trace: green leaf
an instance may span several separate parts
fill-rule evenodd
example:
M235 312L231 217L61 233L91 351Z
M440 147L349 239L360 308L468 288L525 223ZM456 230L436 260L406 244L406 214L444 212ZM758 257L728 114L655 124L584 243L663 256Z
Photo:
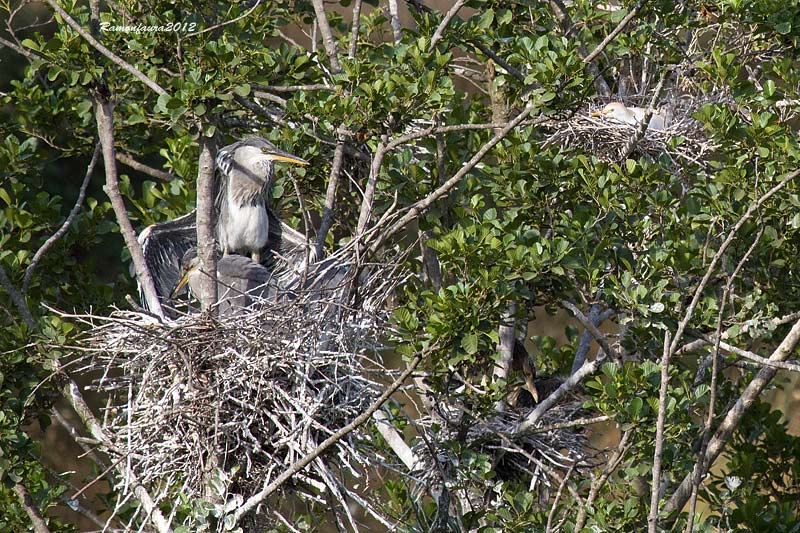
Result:
M478 338L476 334L468 334L462 337L461 344L462 349L468 354L471 355L477 352L478 346Z
M238 95L242 97L246 97L250 94L251 90L251 86L248 84L243 84L245 85L238 86L233 89L234 92Z

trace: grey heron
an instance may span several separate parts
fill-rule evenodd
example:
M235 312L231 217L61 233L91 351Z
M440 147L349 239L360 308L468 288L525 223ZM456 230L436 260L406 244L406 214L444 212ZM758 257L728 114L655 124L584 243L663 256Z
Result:
M247 255L265 266L277 276L296 277L298 272L303 272L314 259L314 247L303 235L279 220L269 208L267 202L276 162L307 164L305 160L279 149L263 138L251 137L224 147L217 153L214 186L214 209L215 233L220 252L225 256L232 254ZM197 246L196 229L196 211L187 214L170 221L154 224L146 228L139 237L147 265L154 279L156 291L160 300L165 303L181 277L180 260L189 249Z
M627 106L620 102L611 102L602 109L591 113L592 116L597 117L604 116L620 122L634 126L638 126L643 121L647 111L643 108L632 106ZM665 114L660 111L654 110L648 123L648 129L660 131L665 129L667 120Z
M250 308L254 303L275 296L277 292L277 286L273 275L267 268L248 257L240 255L233 254L217 259L218 307L220 316L229 316L237 314L241 310ZM191 247L184 254L180 262L181 268L180 272L181 276L169 296L172 301L184 286L188 285L189 291L196 295L199 278L207 274L200 270L200 264L196 247Z

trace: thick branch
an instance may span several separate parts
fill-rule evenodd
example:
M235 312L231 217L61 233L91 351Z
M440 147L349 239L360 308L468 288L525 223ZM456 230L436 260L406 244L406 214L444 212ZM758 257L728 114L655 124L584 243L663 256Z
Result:
M73 207L61 227L38 249L26 270L23 281L22 292L26 293L33 274L35 270L45 253L60 239L65 235L80 210L83 203L88 185L101 152L101 144L97 143L94 150L92 158L89 164L83 181L80 187L78 197Z
M339 61L336 42L333 35L332 30L325 11L323 0L311 0L314 8L318 27L322 36L323 44L331 66L332 73L337 73L341 71L341 67Z
M446 14L432 36L430 44L428 48L428 52L432 51L437 43L443 36L444 32L452 20L458 12L464 5L466 0L457 0L451 8Z
M14 483L14 490L18 497L21 505L30 519L36 533L51 533L41 513L28 492L26 487L21 483Z
M159 317L164 318L153 280L145 261L141 246L131 223L119 189L114 142L113 125L113 109L111 103L104 97L97 95L95 105L99 138L102 146L106 177L106 182L104 189L110 200L127 247L130 251L137 278L144 294L149 309Z
M773 378L778 371L774 368L768 367L760 370L754 379L750 382L734 405L727 413L725 418L719 426L714 436L709 442L706 452L703 458L703 464L707 466L712 465L722 451L747 410L758 397ZM780 344L769 357L769 361L776 362L786 361L800 342L800 320L798 320ZM682 509L690 496L693 478L693 473L689 472L684 478L679 486L664 506L664 513L670 513Z
M214 189L215 153L214 139L207 137L201 133L200 138L200 154L198 164L197 197L197 250L201 271L208 275L199 276L199 294L195 295L201 303L201 307L204 311L212 308L218 299L217 288L217 278L215 253L216 247L213 215L214 211Z

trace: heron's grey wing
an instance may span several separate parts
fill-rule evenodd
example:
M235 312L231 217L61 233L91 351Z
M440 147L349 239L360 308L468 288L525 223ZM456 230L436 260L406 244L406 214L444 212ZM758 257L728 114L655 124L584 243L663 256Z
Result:
M220 313L224 316L234 316L244 309L250 308L258 299L268 299L274 297L277 291L277 282L272 272L264 266L245 256L233 254L223 257L217 262L218 292Z
M180 261L185 252L189 249L197 246L196 237L196 213L193 211L188 214L170 221L154 224L145 229L139 236L139 241L142 246L145 261L153 278L157 294L160 300L166 301L180 278ZM140 297L143 307L147 305L140 288Z

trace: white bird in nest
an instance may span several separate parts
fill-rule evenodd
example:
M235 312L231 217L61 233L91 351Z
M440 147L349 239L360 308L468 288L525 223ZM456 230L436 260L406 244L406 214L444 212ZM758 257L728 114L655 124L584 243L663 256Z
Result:
M646 109L633 106L629 107L620 102L610 102L601 110L592 112L591 116L596 117L605 116L617 121L634 126L638 126L645 119ZM666 117L664 112L654 110L648 123L648 129L662 131L666 128Z

